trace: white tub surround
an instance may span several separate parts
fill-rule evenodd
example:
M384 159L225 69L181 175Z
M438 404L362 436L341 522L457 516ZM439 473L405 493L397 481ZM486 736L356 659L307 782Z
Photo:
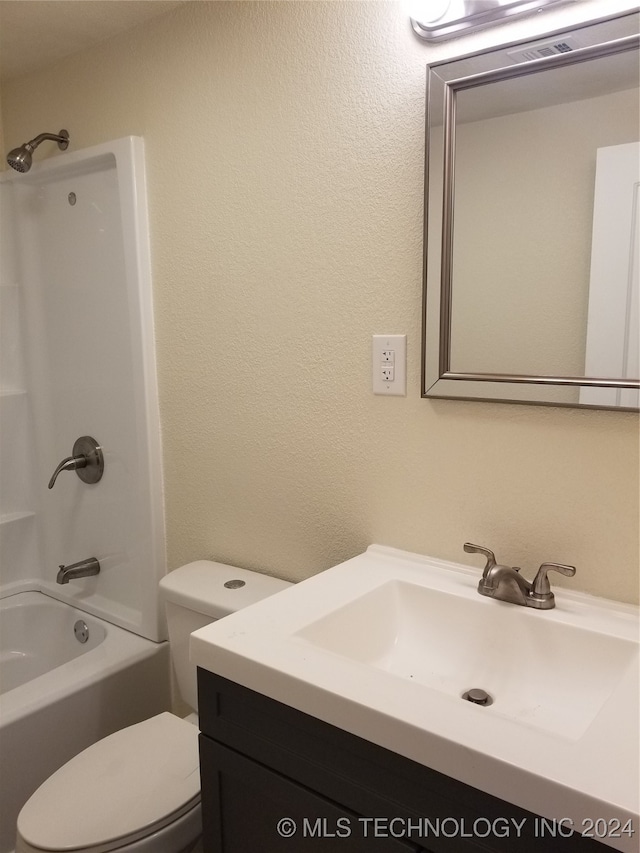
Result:
M477 593L481 570L373 545L364 554L317 575L269 599L192 634L191 659L201 667L548 819L569 819L576 831L587 832L596 820L606 821L606 837L595 837L619 851L636 851L639 828L638 690L639 608L556 588L556 609L541 611L484 597ZM483 688L493 695L494 704L483 708L460 698L470 688ZM622 828L631 820L632 834Z
M150 267L143 140L133 136L80 151L73 151L73 128L68 151L35 164L26 175L7 171L0 176L2 259L0 266L0 308L2 312L2 361L0 377L0 498L0 596L34 588L155 641L166 638L164 618L158 605L157 584L165 569L160 433L155 372ZM77 437L93 436L102 447L105 462L104 477L96 484L83 483L73 471L62 471L52 489L46 487L57 465L70 454ZM100 561L100 575L57 585L57 567L93 557Z

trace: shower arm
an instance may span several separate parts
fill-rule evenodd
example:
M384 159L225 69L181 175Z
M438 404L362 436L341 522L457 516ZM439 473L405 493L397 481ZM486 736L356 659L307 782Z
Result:
M25 145L30 151L34 151L43 141L48 140L54 141L58 143L59 147L66 149L69 142L68 134L65 135L64 133L58 134L49 133L45 132L40 134L25 144Z

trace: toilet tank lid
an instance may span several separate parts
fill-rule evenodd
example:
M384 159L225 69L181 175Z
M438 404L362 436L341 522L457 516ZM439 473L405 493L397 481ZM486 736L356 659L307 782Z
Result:
M290 586L289 582L256 572L208 560L199 560L183 566L168 573L160 581L161 594L165 600L214 618L219 618L263 599Z

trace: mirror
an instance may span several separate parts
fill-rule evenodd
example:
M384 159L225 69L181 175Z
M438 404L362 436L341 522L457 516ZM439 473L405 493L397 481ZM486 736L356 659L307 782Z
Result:
M427 121L425 199L425 264L423 334L423 396L638 410L640 395L640 168L639 13L632 13L430 66L427 73Z

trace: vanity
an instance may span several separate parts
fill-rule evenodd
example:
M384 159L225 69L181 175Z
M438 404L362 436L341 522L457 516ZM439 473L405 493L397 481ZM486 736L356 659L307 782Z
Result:
M191 658L199 666L200 742L205 851L231 853L316 850L365 851L581 851L638 850L638 608L555 587L556 606L548 611L519 606L478 594L481 570L373 545L365 553L195 632L191 639ZM477 688L489 699L481 705L464 697Z

